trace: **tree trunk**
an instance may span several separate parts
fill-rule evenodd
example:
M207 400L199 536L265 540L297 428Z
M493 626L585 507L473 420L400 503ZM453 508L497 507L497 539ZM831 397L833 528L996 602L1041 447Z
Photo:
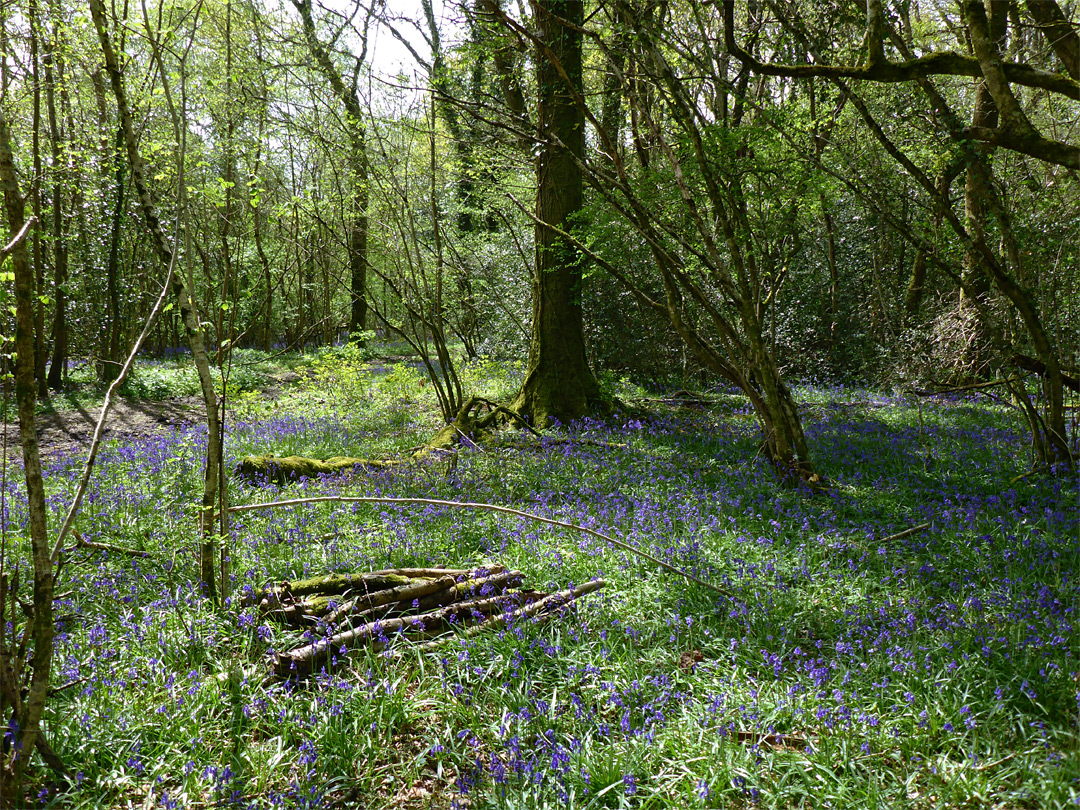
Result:
M199 317L191 291L192 283L190 273L186 285L182 273L172 272L173 292L198 374L205 407L208 433L203 495L199 520L202 537L202 546L200 555L201 577L206 594L212 600L215 596L214 512L219 495L220 428L216 395ZM173 248L163 230L146 178L145 163L140 154L122 76L108 30L105 10L102 0L91 0L90 7L115 98L132 178L156 255L163 270L168 273L174 266Z
M991 347L988 327L980 311L988 299L991 288L991 281L978 251L972 247L966 250L964 280L959 302L961 323L965 325L965 343L960 361L962 374L977 377L988 369ZM966 173L965 192L965 211L969 230L986 219L985 200L988 192L983 181L983 172L970 165ZM998 111L984 81L978 83L971 126L993 128L998 124ZM993 147L987 144L974 144L973 148L988 166ZM1005 11L992 15L992 25L1000 36L1004 34Z
M121 352L122 320L119 287L119 255L121 234L125 208L125 193L127 181L125 174L126 160L122 153L123 143L123 128L118 128L116 138L116 147L113 153L115 163L116 197L113 213L106 269L106 285L107 323L104 338L103 355L101 369L101 377L104 382L110 383L117 378L121 369Z
M346 110L346 123L351 151L350 158L355 177L352 199L353 211L348 227L351 308L349 324L350 334L367 329L368 302L367 297L368 232L369 226L367 209L369 200L366 134L363 123L364 112L355 90L347 87L325 48L318 38L313 17L311 0L291 0L301 17L305 39L319 69ZM357 60L357 68L364 62L362 57Z
M28 7L29 16L30 54L33 87L32 102L32 150L34 179L30 191L33 202L34 217L37 222L32 233L34 261L34 292L32 296L34 336L33 344L34 360L34 372L38 394L47 397L46 376L47 350L45 335L45 264L41 242L41 225L43 221L41 205L41 190L40 179L44 174L41 156L40 137L41 127L41 86L38 27L40 17L36 0L30 0Z
M350 223L348 232L351 304L349 326L350 335L365 331L367 327L368 304L366 291L367 283L368 221L367 210L368 200L366 159L362 157L358 159L353 156L356 167L357 185L354 198L354 215Z
M582 259L576 248L544 223L565 231L572 227L572 217L581 210L583 198L582 173L578 162L584 153L584 117L575 100L582 90L582 56L580 27L583 23L583 6L581 0L538 0L534 8L538 38L551 52L537 54L537 115L540 144L536 165L537 185L535 243L535 265L533 275L533 314L528 369L524 383L510 407L541 427L553 418L563 422L581 418L601 407L599 388L586 360L582 307Z
M57 118L56 97L56 84L62 77L62 66L58 38L58 30L54 30L54 41L44 60L46 84L46 98L53 166L52 215L54 282L54 317L52 334L53 354L47 378L47 386L55 391L63 386L67 358L66 285L68 265L68 248L64 225L62 185L65 179L61 167L63 161L62 136Z
M273 304L273 292L274 284L271 264L264 247L262 236L262 225L263 215L261 196L258 204L253 206L252 219L254 240L257 254L263 273L265 285L265 295L262 331L262 341L263 350L269 352L272 342ZM261 161L261 152L264 133L266 116L264 111L260 116L254 166L251 179L254 188L258 189Z
M914 324L915 320L918 316L924 296L926 281L926 249L921 246L917 249L904 299L904 316L906 325L910 326Z
M0 766L0 798L5 806L19 806L22 775L36 746L50 681L54 632L53 609L54 574L48 541L45 495L35 424L36 388L34 342L34 314L35 280L24 241L20 241L11 252L16 300L15 369L15 388L29 512L29 526L34 572L33 613L26 626L33 639L33 669L28 690L20 705L14 706L15 716L10 726L4 717L5 727L17 729L19 737L10 751L5 748ZM5 213L12 237L20 233L25 223L24 199L19 188L13 159L9 123L0 109L0 185L3 191ZM8 661L5 655L0 664L6 667Z

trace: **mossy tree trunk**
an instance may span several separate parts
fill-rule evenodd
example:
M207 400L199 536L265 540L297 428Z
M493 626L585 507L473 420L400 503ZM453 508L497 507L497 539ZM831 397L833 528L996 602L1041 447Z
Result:
M569 229L584 200L581 161L584 150L584 117L576 101L582 89L582 54L580 29L583 24L583 4L578 0L541 0L534 5L537 37L544 46L537 55L537 120L540 143L536 164L537 184L532 326L528 367L525 381L510 407L540 427L554 418L564 422L580 418L599 409L601 402L599 388L586 359L582 305L582 260L578 250L547 223L564 232Z
M36 394L34 325L35 277L24 241L16 241L11 250L16 305L15 344L15 390L19 421L19 437L23 455L34 578L32 612L23 627L33 640L32 672L25 693L17 679L16 651L7 647L3 640L7 634L0 634L0 677L5 687L0 693L0 705L3 709L5 728L15 732L18 738L0 749L0 805L20 806L22 777L34 749L42 744L39 739L40 725L50 685L54 630L53 611L54 572L47 534L47 511L35 423ZM0 186L3 192L5 214L12 238L19 234L25 237L25 199L20 191L13 158L8 120L0 109ZM14 615L6 617L0 607L0 628L7 621L17 623ZM6 591L6 575L0 578L0 591ZM14 608L16 600L12 597L10 607Z

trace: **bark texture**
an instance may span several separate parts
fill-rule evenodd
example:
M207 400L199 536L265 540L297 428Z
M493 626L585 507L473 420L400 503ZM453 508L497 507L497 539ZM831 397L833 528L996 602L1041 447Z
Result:
M15 387L29 516L29 525L34 571L32 615L25 626L33 641L33 668L25 698L18 692L22 684L8 682L13 651L0 647L0 675L7 687L2 703L12 712L17 738L13 746L3 749L0 765L0 798L6 806L19 806L22 777L32 752L39 744L40 725L50 684L54 632L53 609L54 573L47 535L47 510L35 423L37 381L35 376L34 323L35 278L24 240L15 240L9 255L12 261L16 302L15 365ZM24 199L20 191L11 145L11 133L7 118L0 109L0 186L3 192L4 208L11 235L16 236L24 231L25 219ZM12 686L14 694L6 694Z
M580 161L584 151L584 117L575 100L582 88L582 55L580 27L583 23L583 6L580 0L541 0L534 5L537 36L547 52L537 53L537 114L540 145L536 164L537 188L533 293L533 312L528 369L524 383L510 407L541 427L554 419L565 422L581 418L602 408L599 387L587 362L582 309L582 256L559 231L568 231L583 202L583 181Z

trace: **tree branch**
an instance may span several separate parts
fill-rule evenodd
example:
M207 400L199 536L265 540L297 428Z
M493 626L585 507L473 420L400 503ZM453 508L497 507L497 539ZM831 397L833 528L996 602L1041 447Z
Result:
M37 218L32 216L26 220L19 232L0 250L0 265L14 252L27 236L30 230L37 222Z
M932 75L952 75L982 78L983 72L978 59L950 51L934 52L899 63L884 61L863 66L813 64L798 65L762 62L743 49L735 40L732 0L714 0L723 4L725 48L737 59L756 73L765 75L798 78L815 77L861 79L883 83L901 83ZM1024 86L1043 89L1080 101L1080 82L1069 77L1032 67L1023 63L1002 62L1001 67L1006 81Z

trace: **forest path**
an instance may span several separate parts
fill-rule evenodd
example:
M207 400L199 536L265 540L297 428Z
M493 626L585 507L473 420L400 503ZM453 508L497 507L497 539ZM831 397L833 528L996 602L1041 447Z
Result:
M103 439L135 440L167 435L185 425L204 421L204 406L201 396L189 396L158 400L128 398L116 396L105 423ZM36 424L41 458L48 460L85 452L89 447L100 412L101 403L86 406L63 407L63 409L36 414ZM0 440L6 437L7 458L21 457L17 416L12 406ZM274 398L280 396L284 388L299 380L301 375L294 372L286 372L269 379L261 390L264 395Z
M141 400L116 397L106 420L103 439L143 439L158 435L165 435L189 423L202 420L204 411L201 397L187 397L163 400ZM45 460L88 451L100 412L100 403L90 407L81 407L37 414L36 421L40 452ZM12 420L6 426L8 454L19 453L18 422L11 413Z

